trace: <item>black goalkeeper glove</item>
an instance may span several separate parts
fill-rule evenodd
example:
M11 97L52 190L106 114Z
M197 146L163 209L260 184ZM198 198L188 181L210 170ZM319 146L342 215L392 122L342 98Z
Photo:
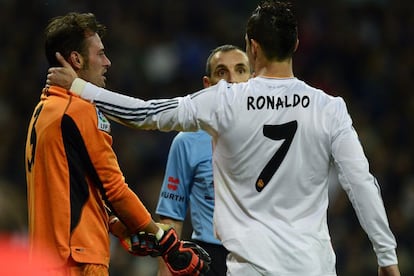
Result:
M143 232L141 232L131 237L132 247L132 251L135 255L144 256L149 255L153 257L162 256L169 270L175 275L204 275L209 269L209 264L211 263L211 259L207 252L201 247L195 243L187 241L183 241L179 240L176 232L172 227L164 231L164 234L160 240L157 240L154 234Z

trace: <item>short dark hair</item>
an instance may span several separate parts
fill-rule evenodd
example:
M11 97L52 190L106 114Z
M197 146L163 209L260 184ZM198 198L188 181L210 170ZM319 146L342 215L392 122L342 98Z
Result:
M206 76L211 77L212 72L211 69L211 60L216 53L221 52L228 52L234 50L238 50L243 52L243 50L237 46L229 44L225 44L217 47L211 51L211 52L207 59L206 64L205 72Z
M297 22L293 11L291 3L272 0L265 0L260 2L256 9L254 10L247 23L246 32L248 39L254 39L259 43L266 57L270 60L274 60L281 61L286 59L292 57L298 36Z
M62 16L58 16L51 19L45 30L45 54L50 66L60 66L60 65L55 56L55 52L60 52L65 59L67 59L72 51L77 51L83 56L87 57L87 46L85 42L85 38L90 35L96 33L101 37L103 37L106 31L106 27L98 22L94 14L90 13L83 13L71 12Z

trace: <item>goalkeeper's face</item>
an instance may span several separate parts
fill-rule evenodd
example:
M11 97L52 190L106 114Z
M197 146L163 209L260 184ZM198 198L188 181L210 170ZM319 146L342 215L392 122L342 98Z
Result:
M95 34L90 36L86 38L87 52L88 56L80 59L81 67L79 71L77 72L79 77L100 87L106 87L106 79L105 74L110 66L111 66L111 62L105 54L103 44L99 35L95 33Z

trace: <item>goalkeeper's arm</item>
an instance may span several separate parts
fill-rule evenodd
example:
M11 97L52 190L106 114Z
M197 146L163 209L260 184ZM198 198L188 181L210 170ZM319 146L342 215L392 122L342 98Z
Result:
M127 227L112 211L112 210L106 207L107 212L109 216L109 221L108 223L109 227L109 231L118 238L125 250L134 255L143 255L141 256L151 255L152 252L134 252L132 249L132 240L138 236L132 233ZM158 224L151 220L149 224L147 224L145 228L141 229L142 232L148 233L152 235L157 239L161 239L164 234L163 228ZM170 228L167 226L165 226L165 229Z

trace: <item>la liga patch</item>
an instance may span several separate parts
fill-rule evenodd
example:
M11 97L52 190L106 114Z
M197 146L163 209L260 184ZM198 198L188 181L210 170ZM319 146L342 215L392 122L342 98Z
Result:
M96 108L98 123L97 128L98 126L98 129L106 132L109 133L111 132L111 126L109 121L101 111L97 108Z

